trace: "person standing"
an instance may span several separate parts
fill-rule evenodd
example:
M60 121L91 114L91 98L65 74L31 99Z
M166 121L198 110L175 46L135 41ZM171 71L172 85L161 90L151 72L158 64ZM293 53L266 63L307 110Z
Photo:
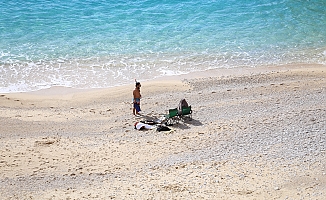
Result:
M136 86L133 92L133 114L136 115L140 115L139 111L140 112L141 111L140 106L140 101L141 97L140 90L141 85L140 82L136 82Z

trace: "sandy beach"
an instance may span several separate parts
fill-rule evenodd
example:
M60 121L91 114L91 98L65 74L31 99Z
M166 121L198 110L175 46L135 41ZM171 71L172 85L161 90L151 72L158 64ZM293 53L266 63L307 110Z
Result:
M103 89L81 90L69 88L57 87L29 93L0 94L0 199L326 199L326 65L299 65L257 69L242 69L214 70L142 82L142 94L141 107L144 115L138 118L132 114L132 92L134 84ZM135 121L160 119L172 108L176 108L181 98L185 98L193 110L192 119L187 118L172 126L172 131L160 132L153 130L134 130Z

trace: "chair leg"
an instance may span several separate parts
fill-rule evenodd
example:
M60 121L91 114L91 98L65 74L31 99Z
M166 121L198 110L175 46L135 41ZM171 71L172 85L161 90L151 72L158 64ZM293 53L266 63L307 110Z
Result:
M173 120L170 118L169 118L166 123L166 125L169 125L167 126L172 125L173 125Z

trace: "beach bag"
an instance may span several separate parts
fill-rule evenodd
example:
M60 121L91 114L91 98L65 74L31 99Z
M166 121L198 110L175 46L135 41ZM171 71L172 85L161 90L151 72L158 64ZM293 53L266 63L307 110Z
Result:
M185 99L181 99L178 106L178 114L181 115L182 115L182 108L187 107L189 106L186 100Z

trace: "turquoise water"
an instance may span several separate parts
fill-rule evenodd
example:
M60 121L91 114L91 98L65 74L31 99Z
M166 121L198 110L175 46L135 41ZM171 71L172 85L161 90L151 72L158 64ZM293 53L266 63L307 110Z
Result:
M277 0L272 2L268 0L255 1L243 0L212 1L177 0L144 0L122 1L86 0L15 0L0 1L0 92L10 92L31 91L58 85L79 88L101 88L124 84L133 83L134 79L142 80L215 68L253 67L275 65L298 64L326 64L326 0Z

